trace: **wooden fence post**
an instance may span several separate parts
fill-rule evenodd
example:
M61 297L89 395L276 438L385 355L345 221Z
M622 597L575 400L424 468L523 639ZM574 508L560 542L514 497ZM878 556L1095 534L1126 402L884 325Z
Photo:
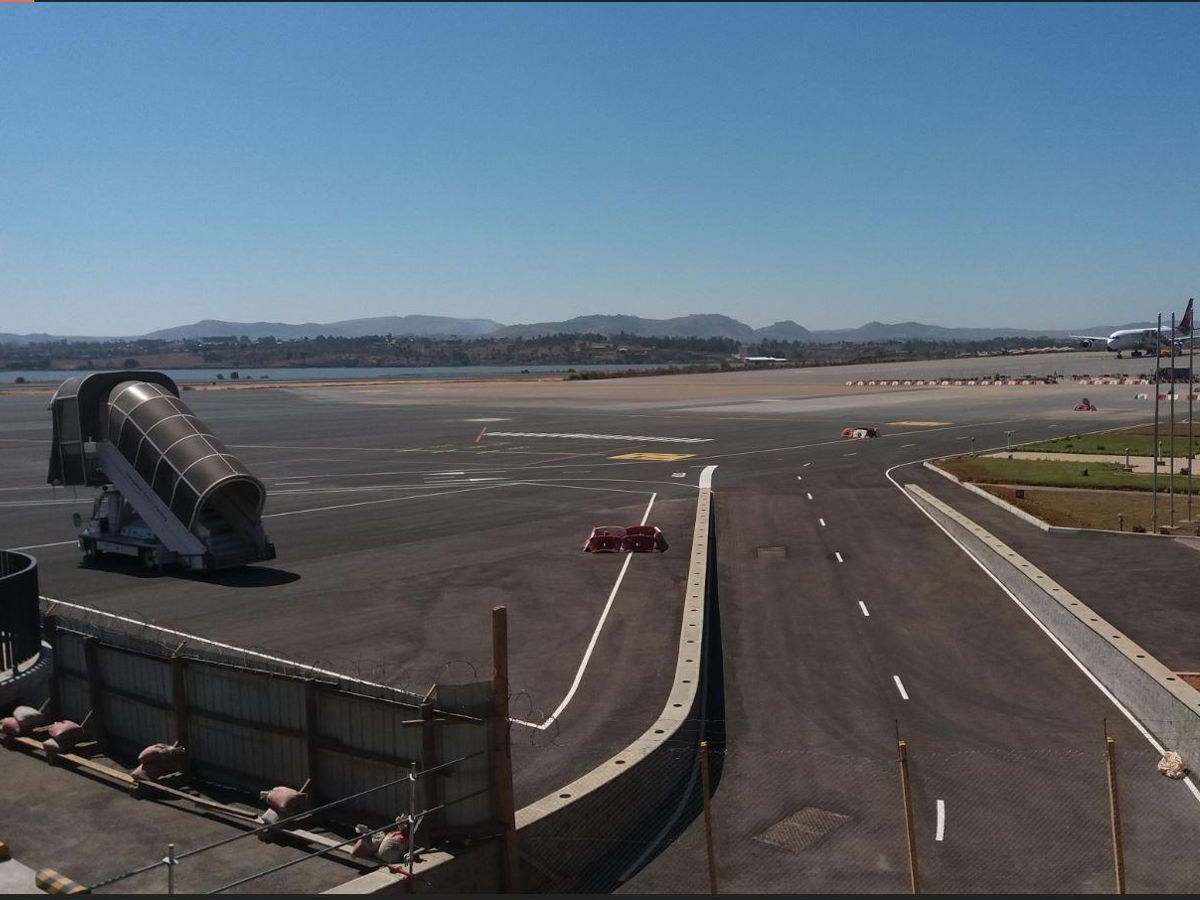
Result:
M918 863L908 766L907 750L905 741L899 740L898 745L902 784L902 791L904 807L907 843L911 880L911 893L916 894L920 893Z

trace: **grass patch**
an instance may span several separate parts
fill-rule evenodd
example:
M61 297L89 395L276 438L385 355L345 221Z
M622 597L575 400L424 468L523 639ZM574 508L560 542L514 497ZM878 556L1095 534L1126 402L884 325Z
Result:
M1147 430L1140 428L1135 430L1097 434L1071 435L1053 440L1023 444L1015 448L1021 451L1122 455L1127 451L1133 456L1150 457L1155 453L1153 429ZM1188 453L1188 440L1186 423L1182 428L1176 422L1174 454L1175 458L1187 458L1200 452L1200 427L1193 426L1194 430L1192 452ZM1170 429L1160 426L1159 436L1162 446L1163 457L1170 456Z
M1071 461L1013 459L991 456L962 456L935 462L937 466L953 474L962 481L985 483L1152 492L1154 488L1154 475L1126 472L1119 463L1089 463ZM1175 493L1186 492L1187 478L1177 473L1174 480ZM1167 491L1170 484L1169 473L1160 472L1158 476L1158 491ZM1193 492L1200 492L1200 478L1193 478Z

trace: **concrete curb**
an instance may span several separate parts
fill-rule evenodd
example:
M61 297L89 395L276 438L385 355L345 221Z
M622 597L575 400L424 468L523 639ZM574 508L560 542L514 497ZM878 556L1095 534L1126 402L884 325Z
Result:
M1152 734L1167 748L1179 751L1186 762L1200 763L1200 693L1056 582L993 535L917 485L904 485L905 491L1018 599L1021 604L1066 650L1089 673Z

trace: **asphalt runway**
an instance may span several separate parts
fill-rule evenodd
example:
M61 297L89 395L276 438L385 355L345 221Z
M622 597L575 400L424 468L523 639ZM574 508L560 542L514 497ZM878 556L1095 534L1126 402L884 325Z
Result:
M1071 433L1148 422L1154 407L1128 385L1078 385L1070 375L1142 375L1150 361L1076 353L915 363L558 382L383 384L186 391L184 400L269 488L265 526L279 552L273 562L208 579L80 567L70 516L90 510L90 495L44 485L50 430L47 392L0 393L0 542L38 557L42 594L413 690L490 675L490 608L509 608L517 804L551 793L639 735L659 713L673 672L683 589L699 471L714 464L726 719L714 812L725 890L785 892L907 891L907 859L894 765L897 728L913 748L914 808L926 889L944 891L1107 890L1105 787L1092 755L1105 723L1118 740L1128 809L1154 811L1130 837L1130 889L1179 892L1200 886L1195 864L1150 852L1165 835L1194 829L1200 805L1184 786L1156 775L1157 754L1092 683L895 486L905 480L966 494L916 466L923 459ZM697 823L623 886L630 891L706 892L703 833ZM591 526L645 521L661 527L674 549L628 558L580 552ZM1023 553L1051 574L1068 569L1068 587L1090 601L1086 547L1050 548L1041 532L1024 532ZM845 381L1064 374L1063 383L980 387L861 387ZM762 839L770 827L813 808L839 826L829 836L798 851ZM1176 541L1161 541L1131 580L1178 567ZM877 425L878 440L844 440L843 427ZM1088 395L1100 411L1074 413L1079 397Z

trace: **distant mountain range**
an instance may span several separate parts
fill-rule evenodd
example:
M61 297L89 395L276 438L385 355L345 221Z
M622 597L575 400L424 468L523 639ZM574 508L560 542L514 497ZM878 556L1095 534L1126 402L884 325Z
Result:
M336 322L294 324L267 322L243 323L208 320L134 336L116 337L59 336L41 333L24 335L0 333L0 343L43 343L55 341L106 341L142 339L193 340L209 337L233 337L295 339L323 336L354 337L389 334L395 337L468 338L491 337L532 337L562 333L588 333L614 336L623 333L639 336L714 338L725 337L749 343L770 340L824 343L843 341L859 342L916 339L951 341L985 340L998 337L1036 337L1065 338L1068 333L1100 335L1121 328L1154 327L1136 323L1117 326L1092 326L1072 332L1010 328L949 328L913 322L889 324L874 321L857 328L812 331L788 319L757 330L735 319L717 314L695 314L667 319L651 319L630 315L598 315L577 317L565 321L507 325L492 320L413 315L351 319Z

